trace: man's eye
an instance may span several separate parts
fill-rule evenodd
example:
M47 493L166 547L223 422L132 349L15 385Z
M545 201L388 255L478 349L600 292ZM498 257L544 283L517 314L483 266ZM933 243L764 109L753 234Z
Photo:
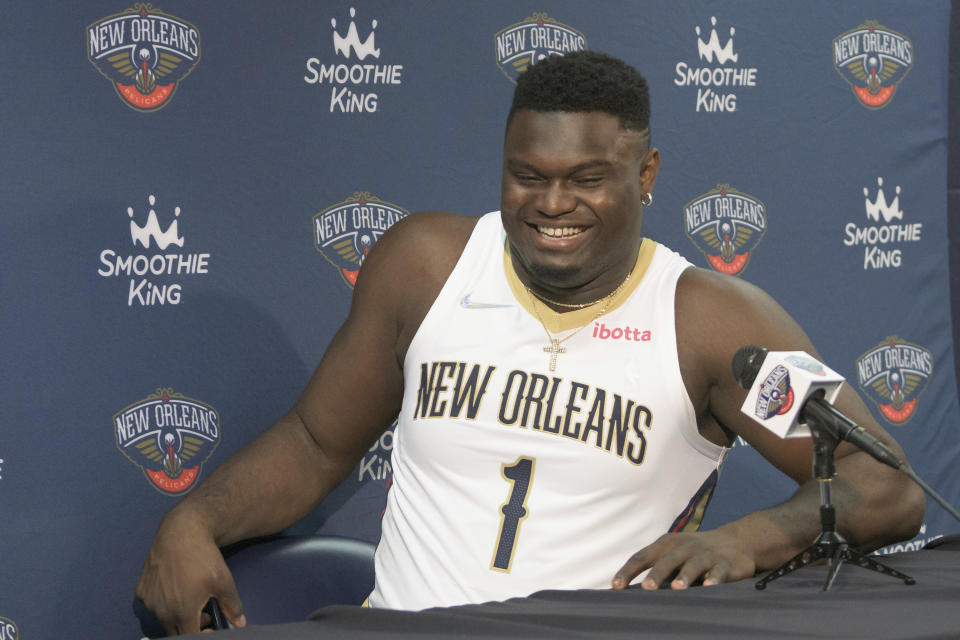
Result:
M592 185L597 184L603 181L603 176L584 176L582 177L577 177L575 180L576 183L584 185Z
M515 174L516 179L521 182L537 182L541 180L540 176L532 174Z

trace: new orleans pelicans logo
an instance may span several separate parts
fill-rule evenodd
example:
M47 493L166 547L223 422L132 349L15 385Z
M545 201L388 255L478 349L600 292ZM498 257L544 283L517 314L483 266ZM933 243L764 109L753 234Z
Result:
M136 3L132 9L102 19L88 26L87 31L88 59L113 85L121 99L134 110L145 112L154 111L166 106L181 80L191 72L200 58L199 32L194 25L153 8L150 3Z
M794 393L790 383L789 371L781 365L777 365L767 376L760 388L756 403L755 415L762 420L768 419L775 415L781 415L789 411L794 402Z
M120 411L113 416L117 448L132 462L143 470L146 477L157 490L168 495L180 495L190 490L200 474L202 466L220 442L220 419L217 410L202 402L188 398L168 388L162 389Z
M889 103L897 87L913 66L913 44L908 38L870 19L863 24L833 39L834 68L851 86L855 94L863 105L872 109L883 108Z
M732 188L726 184L721 185L687 203L684 208L685 234L705 256L714 269L723 273L738 275L745 268L753 251L766 231L767 225L765 204L756 198Z
M517 77L531 65L540 60L553 55L560 55L588 48L586 38L581 32L548 17L546 13L534 13L531 17L503 29L495 35L495 53L498 66L512 82L516 82Z
M890 338L869 350L858 358L857 363L858 382L863 391L874 401L887 420L896 425L902 424L909 420L916 408L917 398L926 385L933 369L933 361L931 353L925 348L894 337Z
M387 229L400 219L410 214L405 209L381 200L367 192L355 192L353 197L325 209L313 216L315 248L340 272L347 286L354 287L360 266L371 248Z

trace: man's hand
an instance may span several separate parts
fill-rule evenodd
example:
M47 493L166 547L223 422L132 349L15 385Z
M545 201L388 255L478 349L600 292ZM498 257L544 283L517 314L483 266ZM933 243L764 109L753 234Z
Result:
M235 628L245 626L246 622L233 578L220 551L209 532L197 523L172 512L161 524L147 557L136 590L136 595L158 619L168 634L196 633L211 622L205 614L201 620L201 611L210 597L216 597L226 617Z
M672 589L684 589L702 579L702 584L706 586L739 580L753 576L757 567L755 560L737 537L718 530L702 532L665 534L652 544L635 553L614 576L612 583L613 589L625 589L635 577L645 570L651 569L640 585L645 589L658 589L668 578Z

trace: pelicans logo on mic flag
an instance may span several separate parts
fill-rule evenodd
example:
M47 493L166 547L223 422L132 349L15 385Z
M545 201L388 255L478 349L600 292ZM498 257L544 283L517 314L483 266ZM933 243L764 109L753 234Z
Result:
M313 216L313 224L315 248L339 271L346 284L352 288L355 284L361 264L372 247L388 228L402 218L408 216L409 212L401 207L381 200L367 192L355 192L351 198L326 208Z
M755 197L733 188L728 184L718 184L716 188L688 202L684 207L684 222L686 235L703 254L714 269L722 273L738 275L745 269L752 253L764 235L767 227L767 214L765 204Z
M531 65L552 55L562 55L575 51L587 49L587 42L583 33L550 17L545 13L535 13L530 17L503 29L495 34L495 54L498 67L513 83Z
M893 425L903 424L911 418L917 407L918 397L927 384L933 372L933 359L930 351L921 346L906 341L894 336L887 339L864 353L858 358L856 363L859 386L877 406L885 418Z
M133 8L98 20L87 27L87 52L90 63L110 81L122 101L134 110L145 112L155 111L167 105L181 81L193 70L200 58L200 37L198 29L188 22L153 8L150 3L135 3Z
M822 390L824 398L829 402L835 401L844 378L802 351L779 352L770 350L765 355L741 407L741 411L781 438L810 436L810 428L803 419L802 410L809 396Z
M132 463L141 468L153 487L162 493L174 496L184 494L193 487L206 461L220 442L220 418L216 409L205 403L187 397L168 388L160 388L153 394L124 408L113 417L116 446Z
M775 415L783 415L793 406L794 398L794 392L790 385L790 379L789 372L785 367L778 365L767 375L760 388L756 403L755 415L763 421Z
M835 69L850 85L861 104L869 109L880 109L888 105L897 87L913 67L913 43L905 36L881 25L876 20L869 20L834 39L832 48Z

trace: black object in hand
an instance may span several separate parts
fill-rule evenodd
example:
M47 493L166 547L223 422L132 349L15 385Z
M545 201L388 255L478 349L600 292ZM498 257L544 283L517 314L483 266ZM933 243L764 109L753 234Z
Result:
M229 625L216 598L211 597L203 608L203 612L207 613L211 617L212 629L219 630L230 629Z

